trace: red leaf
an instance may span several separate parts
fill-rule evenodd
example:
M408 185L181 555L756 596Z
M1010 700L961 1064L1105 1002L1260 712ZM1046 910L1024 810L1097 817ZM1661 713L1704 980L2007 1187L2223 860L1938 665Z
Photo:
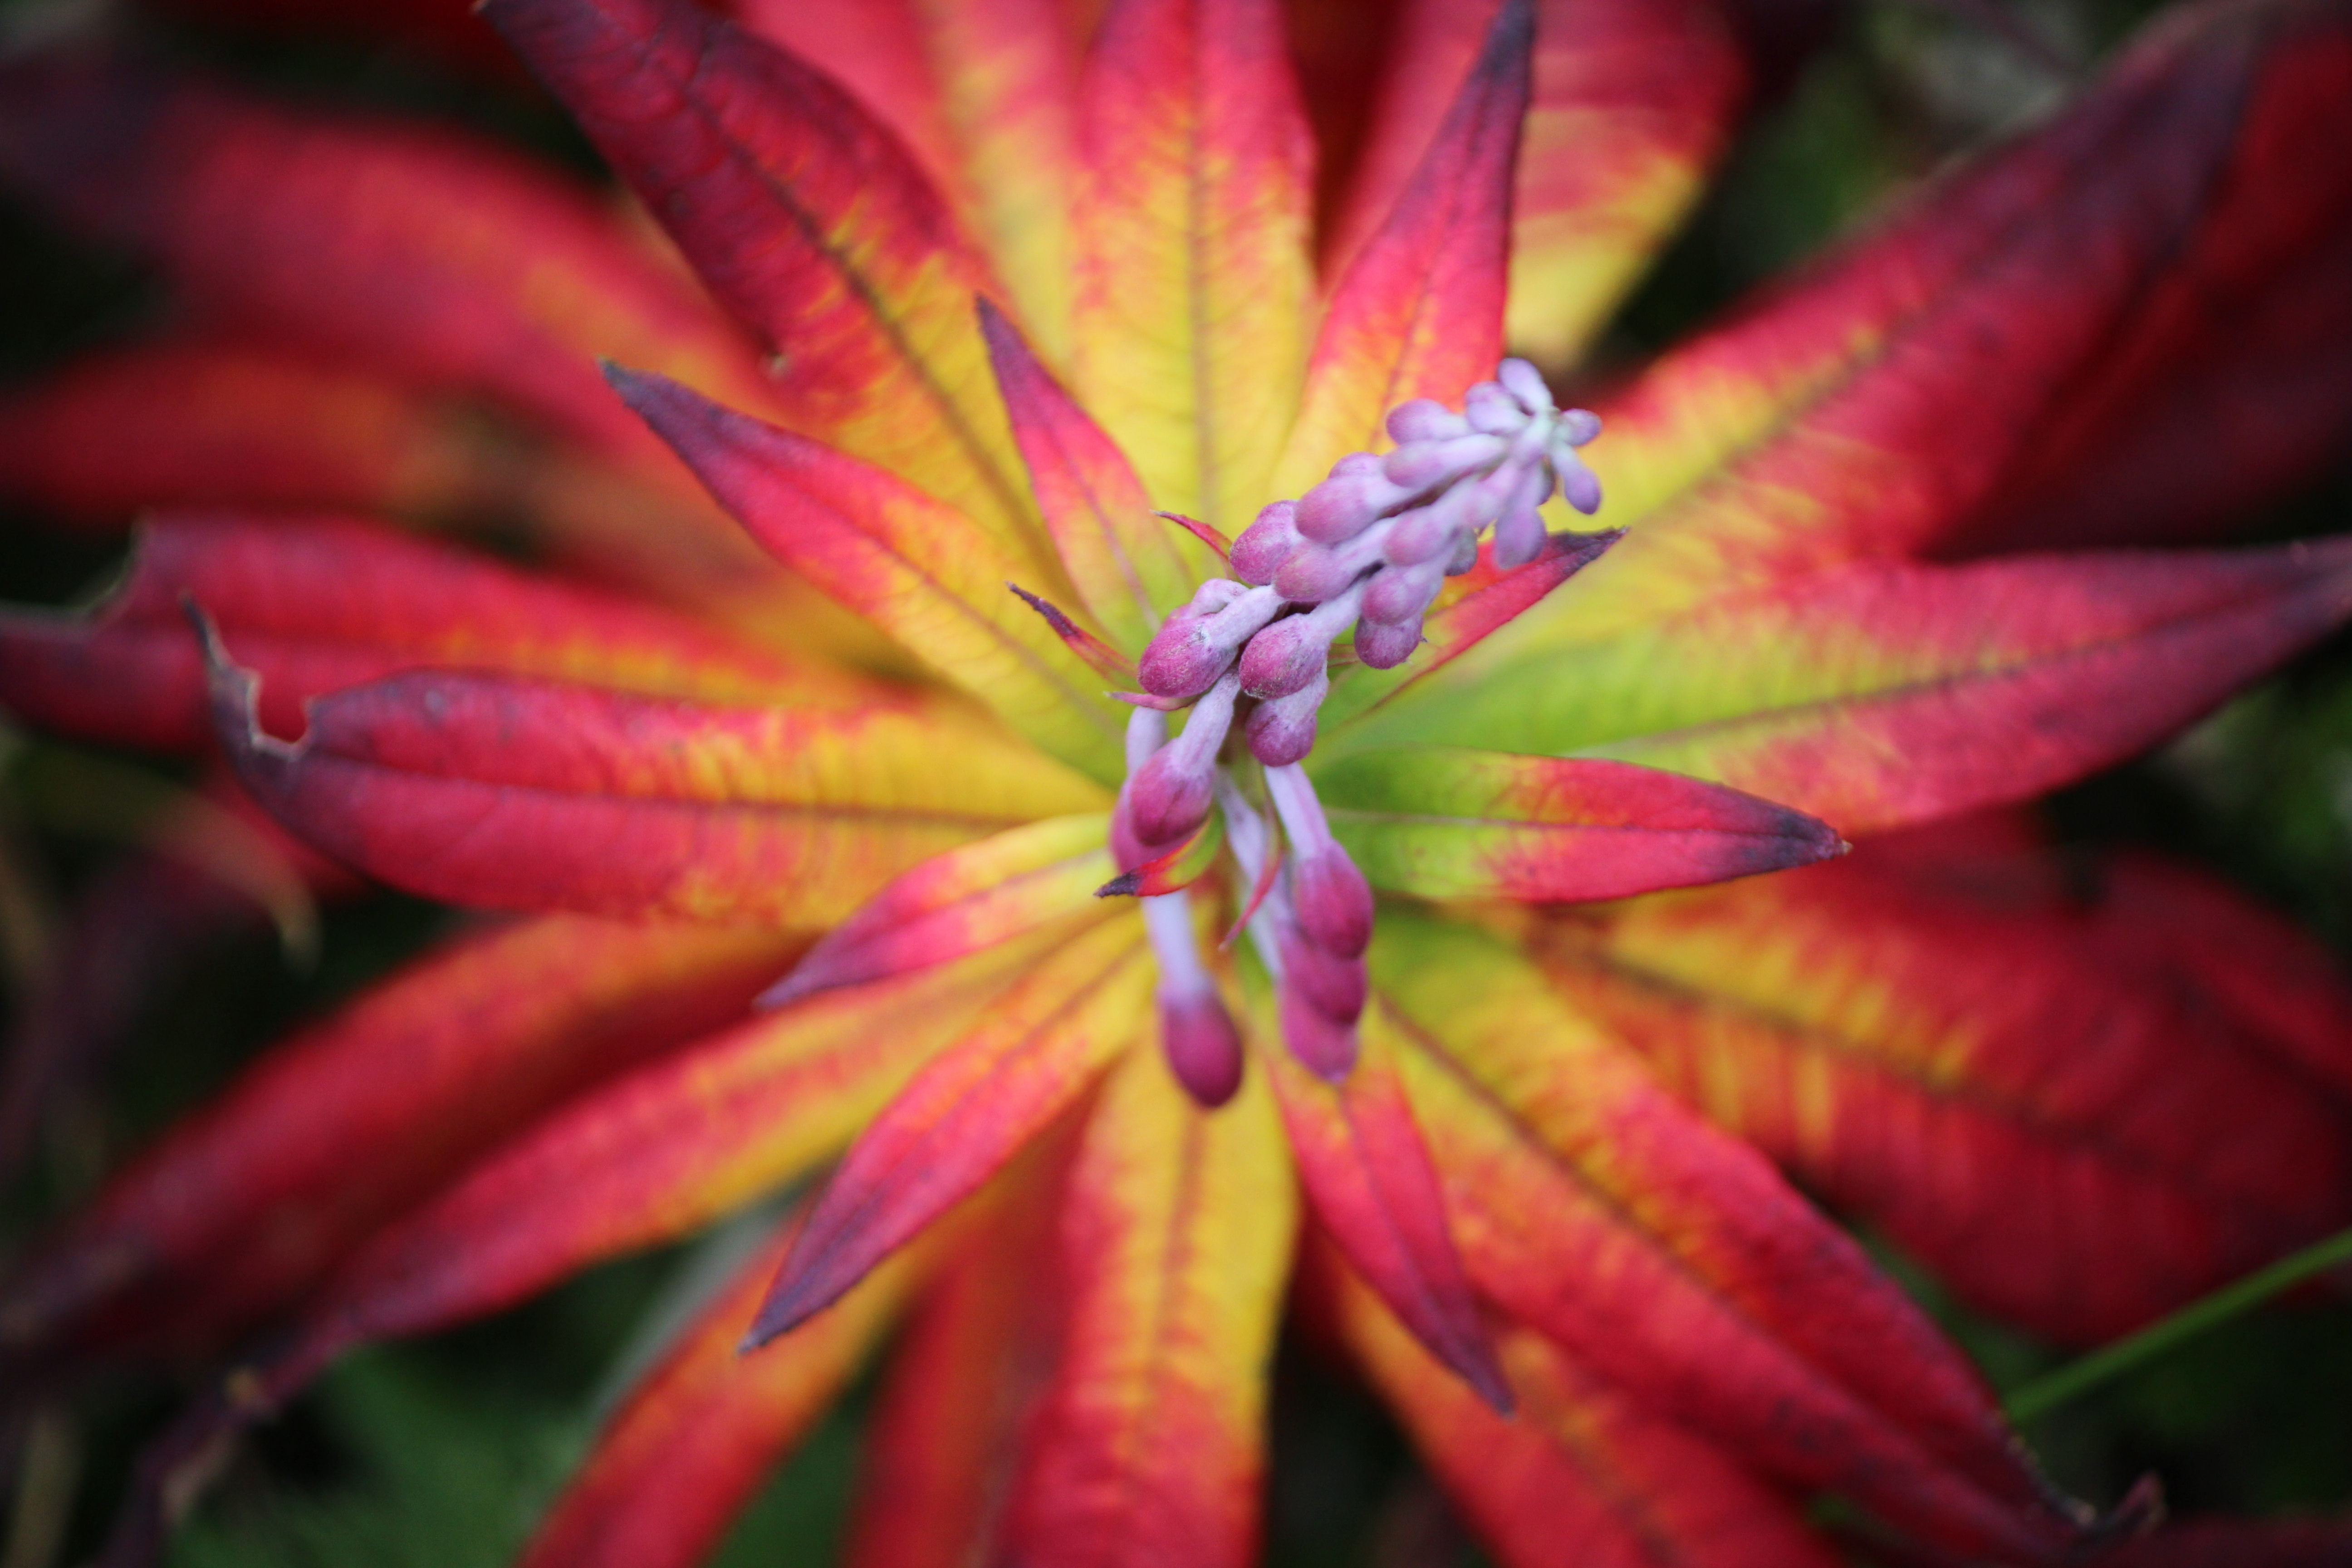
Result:
M1520 1568L1566 1560L1616 1568L1667 1563L1696 1568L1827 1568L1840 1559L1810 1531L1791 1500L1762 1484L1719 1448L1657 1415L1525 1329L1504 1335L1499 1349L1523 1405L1516 1420L1498 1417L1427 1356L1360 1282L1341 1280L1339 1296L1342 1331L1453 1500L1500 1562Z
M2297 934L2240 910L2183 871L2127 860L2105 874L2076 859L1970 855L1940 876L1867 849L1852 863L1735 889L1630 907L1601 925L1545 927L1538 940L1546 963L1565 991L1648 1056L1668 1085L1843 1208L1869 1219L1971 1303L2048 1338L2091 1345L2119 1336L2272 1258L2352 1222L2352 1100L2342 1085L2350 1032L2329 1043L2339 1075L2333 1093L2295 1067L2262 1013L2237 1007L2213 942L2275 946L2264 970L2315 966L2300 1016L2352 1018L2352 994Z
M2249 214L2228 198L2233 160L2273 161L2278 126L2339 122L2340 68L2346 22L2329 6L2210 7L2183 12L2125 53L2063 115L1954 171L1864 237L1658 363L1611 408L1605 450L1595 448L1615 523L1643 523L1612 565L1619 594L1588 608L1598 623L1695 601L1730 583L1768 581L1858 555L1913 552L1945 539L2017 478L2083 397L2112 374L2142 377L2158 367L2120 352L2150 304L2167 315L2197 300L2203 256L2279 247L2254 272L2277 277L2305 264L2292 216L2340 202L2341 171L2292 153L2292 176L2253 197L2270 215L2244 231L2226 226Z
M271 1374L274 1386L295 1386L347 1348L381 1338L421 1332L505 1308L593 1261L684 1235L801 1176L845 1146L923 1063L1038 987L1024 979L1045 952L1077 934L1065 926L957 964L815 998L706 1038L569 1103L497 1150L428 1202L377 1234L320 1292L304 1332Z
M482 9L670 232L712 292L777 349L790 373L773 379L770 401L792 427L891 470L971 513L1002 545L1019 553L1044 546L1010 473L1002 417L991 396L971 302L988 281L945 206L901 143L835 83L797 58L683 0L608 0L590 7L562 0L488 0ZM653 360L612 356L657 369Z
M875 1265L972 1190L1088 1089L1107 1064L1136 1041L1148 1024L1148 966L1138 963L1142 934L1136 921L1118 919L1099 926L1059 951L1018 983L982 1025L926 1067L891 1104L867 1124L817 1199L753 1326L753 1342L766 1342L829 1305Z
M432 384L480 390L586 441L651 458L658 455L596 380L594 356L617 355L763 406L763 385L745 344L674 269L659 264L591 196L493 143L394 122L302 115L247 101L212 85L118 62L29 58L11 65L0 84L0 174L35 194L83 229L154 255L180 287L213 311L271 334Z
M663 1361L635 1387L520 1557L520 1568L694 1568L719 1545L738 1512L753 1498L778 1462L826 1412L896 1314L909 1284L910 1260L881 1268L822 1320L756 1357L743 1358L739 1348L766 1279L782 1255L793 1221L785 1234L760 1249L684 1331Z
M1385 450L1390 445L1382 422L1394 405L1422 396L1456 404L1470 385L1491 376L1501 353L1512 178L1527 108L1535 31L1532 0L1509 0L1500 6L1440 129L1378 227L1351 261L1332 292L1308 368L1302 405L1273 482L1275 495L1300 495L1349 452Z
M675 616L592 589L531 576L478 556L341 518L197 512L157 517L142 527L128 577L89 616L0 609L0 701L34 721L74 733L121 743L189 751L208 744L213 731L201 648L182 608L186 599L202 605L264 681L263 724L278 734L300 731L304 703L324 692L436 663L568 679L644 693L727 702L782 700L844 707L884 699L890 688L776 651L757 649Z
M1748 68L1721 8L1703 0L1538 0L1532 93L1509 208L1511 263L1508 340L1514 348L1554 365L1571 359L1696 196L1745 100ZM1336 275L1381 220L1433 138L1496 6L1448 0L1418 0L1402 7L1388 52L1389 70L1371 94L1371 136L1324 248L1328 272Z
M1059 1179L1067 1151L1047 1142L1037 1176L987 1217L946 1265L902 1333L865 1429L861 1476L841 1557L845 1568L944 1568L985 1558L1016 1456L1018 1434L1055 1356L1064 1302L1036 1286L1051 1273L1062 1188Z
M1265 1366L1272 1355L1296 1226L1296 1201L1274 1107L1262 1088L1253 1088L1218 1112L1202 1111L1178 1085L1156 1050L1129 1053L1092 1109L1067 1187L1055 1288L1068 1316L1063 1351L1042 1400L1023 1430L1020 1470L1013 1485L998 1551L1006 1561L1073 1565L1167 1564L1171 1568L1241 1568L1254 1560L1264 1462Z
M1270 1019L1260 1018L1256 1058L1271 1077L1311 1211L1353 1267L1427 1350L1496 1411L1509 1413L1513 1401L1455 1248L1438 1175L1402 1083L1385 1008L1375 1005L1361 1019L1361 1054L1352 1070L1336 1085L1306 1071L1279 1045Z
M1168 610L1184 603L1213 565L1203 552L1181 549L1171 530L1151 510L1150 502L1124 454L1037 362L1016 329L983 300L980 321L1038 507L1087 610L1131 657L1142 649Z
M1707 1127L1653 1081L1632 1053L1559 1003L1534 967L1473 931L1414 921L1389 909L1372 953L1375 979L1404 1045L1398 1057L1430 1135L1465 1262L1482 1293L1657 1410L1793 1485L1836 1490L1915 1533L2007 1560L2042 1561L2074 1536L2075 1519L2051 1504L1973 1368L1844 1236L1803 1203L1755 1152Z
M677 449L718 500L772 552L844 605L872 619L907 647L1002 711L1018 728L1064 757L1075 757L1114 779L1120 729L1100 700L1100 679L1030 611L1003 590L1026 575L1022 563L965 517L888 473L793 434L720 408L675 383L617 369L612 376L622 395Z
M1507 753L1415 748L1349 752L1314 771L1315 783L1337 833L1373 885L1429 899L1507 899L1540 901L1607 900L1810 864L1842 852L1845 846L1823 823L1769 802L1679 775L1603 762L1516 756Z
M1072 387L1129 458L1155 505L1195 515L1222 531L1234 533L1271 499L1267 481L1296 408L1312 282L1307 247L1311 151L1273 0L1110 0L1087 57L1080 89L1081 174L1074 216L1077 261Z
M386 880L448 901L640 916L661 913L820 926L844 917L890 878L936 853L1034 817L1100 807L1099 792L1019 743L945 710L709 708L520 678L436 672L395 676L314 700L306 734L292 743L270 737L255 721L258 681L208 637L215 727L242 780L275 816L318 847Z
M373 375L324 366L252 344L167 342L89 354L0 404L0 489L87 522L116 526L144 507L238 505L433 515L487 500L478 444L447 406Z
M1606 756L1709 778L1818 816L1849 835L2029 796L2145 750L2352 616L2352 541L2326 541L2256 552L2018 558L1957 567L1860 563L1716 598L1648 626L1587 641L1556 620L1514 634L1507 655L1455 665L1356 728L1361 739L1502 745L1533 752Z
M778 1006L822 990L859 984L953 960L1086 910L1104 872L1109 870L1107 816L1093 815L1041 821L936 857L899 877L822 938L793 972L761 998L762 1005Z
M2216 173L2198 229L2116 331L2114 343L2078 380L1990 508L1937 542L1942 551L2191 540L2210 537L2331 466L2352 430L2352 295L2340 282L2352 269L2352 163L2307 154L2341 131L2343 104L2352 98L2352 25L2317 6L2278 13L2273 55L2224 166Z
M92 1206L14 1270L0 1315L11 1352L123 1338L205 1346L305 1290L368 1234L530 1119L570 1095L733 1015L788 960L798 939L752 931L600 923L565 915L458 940L279 1047L111 1181Z

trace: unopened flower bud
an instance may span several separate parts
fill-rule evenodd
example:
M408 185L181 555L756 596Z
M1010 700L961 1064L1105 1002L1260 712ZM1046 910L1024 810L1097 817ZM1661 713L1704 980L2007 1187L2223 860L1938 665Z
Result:
M1348 958L1360 957L1368 946L1373 926L1373 902L1369 885L1346 851L1334 841L1316 849L1301 851L1291 867L1291 895L1300 929L1307 938L1332 953Z
M1529 423L1529 411L1520 405L1519 400L1497 383L1488 382L1471 386L1465 397L1465 416L1474 431L1507 437L1518 432Z
M1398 626L1409 621L1418 622L1444 581L1441 563L1430 562L1410 567L1389 567L1376 574L1369 582L1362 600L1361 615L1364 621L1385 626Z
M1304 542L1278 569L1271 584L1286 601L1315 605L1338 595L1382 558L1386 526L1378 524L1338 546Z
M1358 623L1352 643L1360 663L1376 670L1392 668L1403 664L1423 641L1422 619L1417 616L1402 624L1389 625L1362 620Z
M1130 831L1145 846L1173 846L1191 837L1205 821L1214 785L1216 756L1229 728L1239 689L1238 678L1228 671L1193 708L1181 735L1157 752L1129 780L1123 793Z
M1300 762L1310 752L1317 735L1318 710L1330 686L1328 670L1318 670L1307 686L1287 696L1258 703L1243 724L1244 739L1257 761L1267 766L1280 766Z
M1483 468L1500 459L1507 451L1507 442L1500 436L1475 434L1439 441L1412 443L1394 449L1381 462L1385 479L1410 497Z
M1284 984L1297 993L1301 999L1338 1023L1352 1024L1360 1016L1369 991L1367 966L1361 956L1345 957L1331 952L1295 930L1286 930L1280 944Z
M1254 586L1271 584L1278 568L1303 542L1294 521L1297 503L1281 500L1265 507L1233 544L1229 558L1230 568L1240 580Z
M1538 463L1526 470L1498 517L1495 527L1493 558L1496 567L1507 570L1531 562L1542 553L1548 535L1538 509L1550 493L1552 476L1549 469Z
M1243 1044L1238 1031L1215 990L1173 992L1163 983L1156 996L1163 1055L1179 1084L1202 1107L1212 1110L1227 1102L1238 1089L1243 1075Z
M1294 1058L1316 1077L1333 1083L1344 1079L1355 1064L1360 1050L1355 1024L1337 1021L1308 1002L1287 982L1277 988L1277 1011L1284 1044Z
M1563 496L1570 506L1582 514L1591 515L1597 511L1601 502L1601 493L1599 479L1591 470L1580 463L1560 466L1559 479Z
M1465 531L1457 536L1454 552L1444 571L1446 576L1460 576L1471 571L1476 564L1478 551L1478 542L1475 534Z
M1601 431L1602 422L1597 415L1580 407L1562 411L1559 416L1559 434L1570 447L1582 447L1596 438Z
M1349 459L1335 467L1331 476L1310 489L1297 501L1294 524L1304 539L1334 545L1354 537L1386 512L1412 500L1414 492L1391 482L1380 469L1380 460L1364 454L1353 455L1367 458L1365 465L1349 468Z
M1507 358L1500 362L1496 380L1517 399L1529 416L1549 412L1555 406L1549 389L1540 374L1530 362L1519 358Z
M1265 700L1287 696L1309 685L1317 673L1327 668L1330 644L1357 616L1362 590L1360 584L1327 600L1307 613L1275 622L1255 636L1242 654L1238 668L1242 689L1251 696Z
M1400 405L1388 414L1385 423L1387 433L1397 443L1444 439L1469 433L1469 425L1461 416L1454 414L1434 400L1421 397Z
M1151 696L1186 700L1207 691L1230 665L1237 650L1282 607L1282 599L1269 588L1247 587L1221 578L1203 584L1192 604L1171 616L1147 647L1139 664L1139 682ZM1210 593L1220 583L1227 586Z

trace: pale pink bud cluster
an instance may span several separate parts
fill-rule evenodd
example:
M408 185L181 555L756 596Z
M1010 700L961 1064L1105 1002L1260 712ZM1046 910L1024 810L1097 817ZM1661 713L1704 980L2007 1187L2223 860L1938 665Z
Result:
M1254 884L1275 852L1268 829L1218 763L1234 725L1258 763L1292 851L1249 927L1275 982L1286 1048L1313 1073L1337 1080L1355 1063L1374 909L1368 882L1334 837L1300 763L1313 748L1333 643L1351 628L1357 658L1378 669L1403 664L1422 640L1423 620L1447 576L1469 572L1491 527L1495 564L1507 570L1537 560L1547 547L1540 509L1556 491L1587 515L1600 506L1600 484L1578 454L1601 430L1593 414L1557 408L1538 373L1524 361L1504 360L1495 380L1470 388L1460 414L1425 398L1399 405L1386 419L1393 450L1346 457L1304 498L1270 504L1230 548L1231 578L1209 579L1161 627L1139 661L1143 697L1128 730L1128 770L1112 818L1111 847L1122 873L1171 855L1200 831L1221 796L1233 853ZM1236 1090L1242 1071L1241 1038L1199 953L1184 894L1147 897L1144 916L1160 971L1158 1004L1164 1053L1176 1078L1202 1105L1219 1105ZM1181 735L1169 742L1165 711L1191 705Z
M1144 653L1139 675L1145 691L1166 702L1192 701L1237 669L1240 697L1254 704L1244 717L1244 735L1254 755L1269 767L1297 763L1312 749L1332 643L1352 626L1355 654L1366 665L1383 669L1403 663L1421 641L1423 619L1446 578L1475 563L1479 535L1493 527L1496 564L1508 569L1537 559L1547 542L1539 510L1556 490L1586 514L1600 505L1599 482L1577 452L1601 430L1596 416L1557 408L1539 374L1525 361L1506 360L1494 380L1471 388L1458 415L1426 398L1400 405L1387 418L1396 447L1384 456L1351 454L1302 499L1268 505L1231 549L1232 579L1212 579L1169 621Z

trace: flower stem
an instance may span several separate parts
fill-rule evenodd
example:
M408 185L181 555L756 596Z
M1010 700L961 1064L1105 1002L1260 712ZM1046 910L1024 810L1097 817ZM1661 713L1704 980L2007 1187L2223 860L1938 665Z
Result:
M2352 1260L2352 1228L2331 1236L2215 1291L2137 1332L2042 1376L2011 1394L2003 1403L2011 1422L2025 1423L2228 1321L2309 1278Z

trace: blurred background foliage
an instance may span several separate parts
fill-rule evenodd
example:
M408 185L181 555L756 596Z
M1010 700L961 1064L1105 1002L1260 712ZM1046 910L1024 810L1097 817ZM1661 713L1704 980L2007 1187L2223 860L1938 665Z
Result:
M521 1310L461 1331L357 1355L247 1447L173 1552L176 1568L487 1568L509 1561L627 1378L739 1238L720 1236L598 1269ZM2154 8L2145 0L1748 0L1748 30L1769 89L1708 198L1620 316L1590 373L1604 380L1702 321L1750 286L1814 252L1955 154L2038 113ZM2151 1468L2183 1510L2341 1510L2352 1489L2352 1308L2310 1291L2241 1319L2031 1424L2027 1436L2070 1490L2107 1499ZM2150 757L2069 790L2048 807L2069 842L2149 841L2204 859L2352 952L2352 640L2340 638ZM457 916L393 894L329 907L311 945L257 916L145 998L103 1071L53 1110L0 1198L0 1247L15 1245L292 1023L318 1014L447 931ZM1298 1344L1285 1344L1276 1383L1267 1561L1289 1568L1451 1568L1478 1561L1380 1405ZM248 0L241 6L160 6L145 25L173 55L293 96L422 114L485 130L585 171L595 162L566 121L497 58L486 33L420 54L306 30L301 0ZM0 730L0 955L13 1015L79 897L191 780L151 765L100 759ZM93 1547L143 1435L186 1391L152 1377L107 1384L68 1409L15 1412L0 1427L0 1568L51 1568ZM138 325L160 308L150 280L126 260L71 246L0 198L0 388ZM727 1568L827 1563L843 1531L866 1391L859 1389L816 1430L740 1522L719 1562ZM55 531L0 500L0 598L61 604L105 581L116 547ZM1900 1256L1881 1256L2007 1390L2065 1358L1955 1307ZM2255 529L2280 538L2352 526L2352 462ZM0 28L37 26L54 5L0 0ZM250 26L197 20L198 12L249 13Z

